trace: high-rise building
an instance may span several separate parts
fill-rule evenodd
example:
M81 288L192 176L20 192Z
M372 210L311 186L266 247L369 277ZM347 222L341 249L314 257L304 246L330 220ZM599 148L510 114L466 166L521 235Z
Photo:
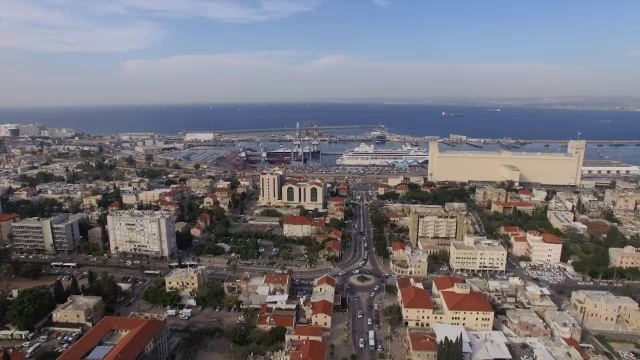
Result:
M453 271L463 271L480 272L484 271L499 272L504 272L506 267L507 250L496 240L491 240L484 237L469 235L465 235L464 241L451 242L450 255L450 266Z
M22 125L18 125L19 133L20 136L38 136L40 135L43 128L42 125L38 124L20 124Z
M266 172L263 172L260 177L260 188L259 204L269 206L301 206L308 210L321 210L325 208L326 186L321 180L308 180L303 178L287 179L284 172L278 169Z
M57 252L67 252L75 250L81 239L80 235L78 222L81 217L65 214L46 219L37 218L30 218L17 222L11 223L13 238L12 240L13 248L20 251L28 252L49 253L54 254Z
M116 255L121 254L136 254L162 258L170 258L175 255L176 247L175 216L170 213L155 211L139 211L131 210L129 211L117 211L108 215L107 220L107 228L109 236L110 247L112 254Z
M420 248L424 250L428 253L433 253L442 250L447 250L451 240L461 240L464 233L464 217L466 213L466 206L461 206L465 204L447 203L444 207L440 206L428 206L411 208L409 230L409 238L411 245L415 248ZM420 242L426 239L431 241L426 241L421 247ZM446 241L438 241L435 239L441 239Z
M12 230L12 223L20 221L20 218L18 214L10 213L8 214L0 214L0 243L8 243L10 239L10 235Z
M259 203L265 205L274 205L282 200L282 187L285 177L284 172L280 170L276 169L277 170L267 171L263 172L260 176L260 190Z

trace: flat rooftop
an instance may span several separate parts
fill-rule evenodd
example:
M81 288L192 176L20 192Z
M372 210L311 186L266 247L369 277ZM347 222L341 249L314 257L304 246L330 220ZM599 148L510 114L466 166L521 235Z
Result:
M102 302L102 298L97 296L93 296L71 295L66 303L60 305L56 310L84 310L93 306L101 302Z
M614 160L584 160L583 163L583 167L631 167L634 165L627 164L620 161Z

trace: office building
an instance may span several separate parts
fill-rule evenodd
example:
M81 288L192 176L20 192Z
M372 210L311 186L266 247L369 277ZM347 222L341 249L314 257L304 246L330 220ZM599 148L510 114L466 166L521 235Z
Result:
M640 268L640 249L631 246L627 246L623 248L610 248L609 251L610 263L610 267L635 268Z
M453 271L481 272L485 271L498 272L504 272L506 267L507 251L497 240L491 240L484 237L469 235L465 235L464 241L456 241L451 243L450 250L450 265Z
M633 330L640 331L640 311L636 302L629 297L623 296L617 296L607 291L583 290L580 290L571 292L571 309L577 313L578 318L582 324L591 329L601 329L605 328L614 329L614 326L620 323Z
M55 254L57 252L69 252L75 250L81 239L78 224L79 217L74 215L63 214L47 219L35 218L31 218L16 222L11 223L13 236L12 243L14 249L18 251Z
M117 255L127 254L132 255L142 255L160 258L171 258L175 255L176 247L175 216L169 213L150 211L132 211L115 211L107 216L107 226L110 242L110 247L112 254Z
M10 239L10 235L12 231L12 223L21 221L18 214L0 214L0 243L8 243Z
M55 323L61 323L80 324L85 326L92 327L100 321L104 315L104 304L101 296L95 296L71 295L65 303L58 306L52 313L52 321Z
M58 360L96 359L105 360L122 360L126 359L147 360L166 360L169 356L169 345L170 335L165 321L153 319L131 318L108 316L100 321L75 343L59 356Z
M546 185L580 185L586 143L583 139L578 141L569 141L566 153L544 153L501 151L467 151L441 150L438 143L434 141L430 143L429 150L428 177L430 181L483 182L494 182L511 181L517 185L521 183L536 183Z

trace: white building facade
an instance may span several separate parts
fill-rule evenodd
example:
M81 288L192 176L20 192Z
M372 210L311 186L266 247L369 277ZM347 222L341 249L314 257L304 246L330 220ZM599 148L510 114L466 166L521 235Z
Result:
M160 258L172 258L177 250L176 245L175 216L169 213L149 211L118 211L111 214L107 217L107 226L110 242L110 247L112 254L116 255L120 254L141 255Z

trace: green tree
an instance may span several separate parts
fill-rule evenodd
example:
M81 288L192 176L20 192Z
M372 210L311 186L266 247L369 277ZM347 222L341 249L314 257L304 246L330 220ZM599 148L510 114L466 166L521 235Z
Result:
M146 154L145 157L145 161L148 166L154 161L154 156L151 154Z
M394 285L390 284L386 284L385 287L385 292L390 295L396 295L397 293L397 287Z
M383 317L388 318L389 322L392 326L396 326L402 323L402 310L399 305L395 304L394 305L390 305L384 308L383 311Z
M211 282L206 284L203 287L199 288L196 294L196 301L199 305L206 306L216 306L221 305L225 297L224 290L220 284L216 282Z
M124 161L129 167L134 166L136 162L134 158L130 155L124 159Z
M66 302L68 297L66 292L62 284L60 279L57 279L53 287L53 293L54 299L57 304L62 304Z
M147 302L155 305L168 306L174 306L179 303L181 298L180 294L176 291L166 291L163 281L158 281L152 286L147 289L143 294L143 299Z
M11 303L8 314L8 319L16 328L23 330L33 330L34 325L39 321L55 307L55 302L50 291L43 288L35 287L20 291L17 298Z
M31 279L37 279L41 276L42 272L42 266L41 264L33 263L29 263L22 267L21 274L23 277L27 277Z
M79 287L77 278L74 276L72 276L71 282L69 288L69 294L72 295L79 295L80 293L80 289Z
M200 170L201 166L201 165L197 163L193 165L194 170L196 170L196 171Z

